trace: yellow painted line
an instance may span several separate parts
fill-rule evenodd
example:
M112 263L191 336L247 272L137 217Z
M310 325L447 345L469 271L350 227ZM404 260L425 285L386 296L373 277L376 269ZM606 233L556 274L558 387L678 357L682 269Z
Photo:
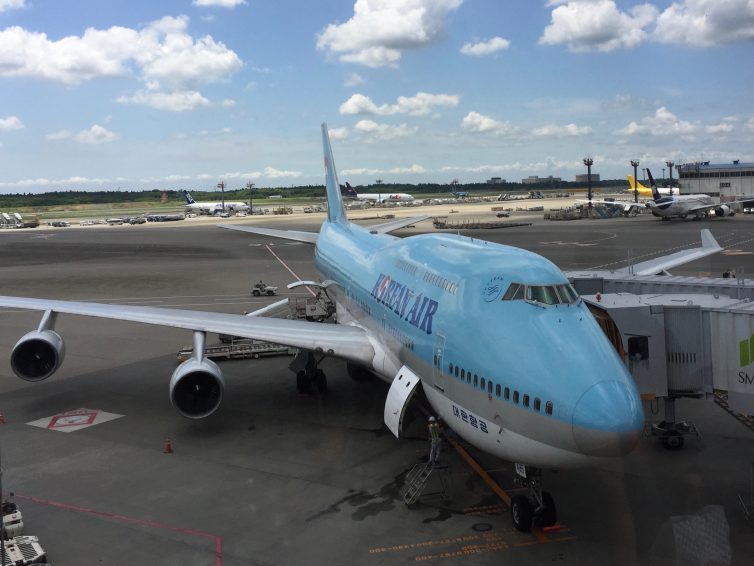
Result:
M454 448L459 454L471 467L499 498L510 508L511 498L497 483L461 445L446 435L446 439ZM533 527L532 532L539 543L549 542L548 538L539 527Z

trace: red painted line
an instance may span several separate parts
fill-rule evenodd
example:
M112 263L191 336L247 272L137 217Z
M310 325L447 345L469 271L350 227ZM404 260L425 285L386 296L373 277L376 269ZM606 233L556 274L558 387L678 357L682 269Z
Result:
M222 566L222 536L198 530L172 526L148 520L131 517L110 512L97 510L78 506L15 493L14 497L20 499L43 505L96 516L109 518L114 520L141 525L153 528L167 530L180 533L185 535L201 537L214 541L215 551L215 566Z
M266 249L290 272L294 277L297 281L301 281L301 278L289 267L287 265L270 247L269 245L265 245ZM306 288L312 296L316 297L316 295L307 285Z

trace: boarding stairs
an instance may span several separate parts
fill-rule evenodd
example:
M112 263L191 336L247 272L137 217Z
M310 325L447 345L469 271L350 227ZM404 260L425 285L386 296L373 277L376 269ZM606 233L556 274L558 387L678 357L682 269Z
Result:
M421 463L415 465L407 475L405 483L400 492L400 494L406 505L411 505L418 501L420 497L436 496L445 499L447 498L447 480L444 473L447 469L447 466L428 463ZM425 491L428 487L429 481L435 472L439 472L434 476L438 478L439 486L437 490L429 493Z

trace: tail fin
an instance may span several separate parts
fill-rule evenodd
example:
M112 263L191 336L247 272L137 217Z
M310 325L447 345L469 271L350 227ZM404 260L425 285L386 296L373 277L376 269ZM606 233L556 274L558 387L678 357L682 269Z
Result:
M345 196L350 197L348 198L358 199L358 194L354 188L349 184L351 183L346 182L346 187Z
M346 223L347 221L334 162L327 125L323 122L322 127L322 135L324 158L324 163L326 175L326 190L328 205L328 221L334 223Z
M641 182L635 181L634 176L629 174L628 176L627 174L629 185L631 190L639 189L640 190L645 189L649 190L649 187L644 186Z
M182 192L183 192L185 200L186 200L187 204L195 204L195 202L193 198L191 196L188 191L184 189Z
M650 170L647 167L647 174L649 178L652 191L652 195L655 200L658 200L662 197L657 189L657 187Z

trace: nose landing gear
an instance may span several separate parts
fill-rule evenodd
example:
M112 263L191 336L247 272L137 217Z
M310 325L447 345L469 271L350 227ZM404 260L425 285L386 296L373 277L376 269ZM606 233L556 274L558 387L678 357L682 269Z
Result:
M516 529L523 532L529 532L532 526L545 527L555 524L557 520L557 514L553 496L548 492L542 490L541 481L541 469L527 466L520 464L516 464L517 477L514 479L517 485L528 488L528 495L518 494L512 497L510 509L512 522Z

